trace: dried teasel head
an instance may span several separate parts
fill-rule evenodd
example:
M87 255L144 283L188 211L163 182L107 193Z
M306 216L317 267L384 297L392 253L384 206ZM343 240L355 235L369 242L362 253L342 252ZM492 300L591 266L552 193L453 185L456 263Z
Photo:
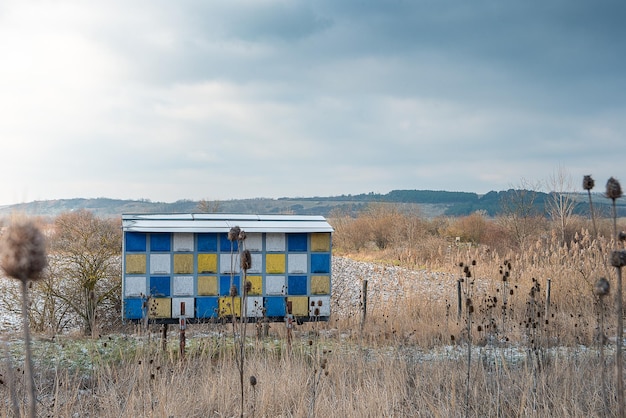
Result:
M241 231L240 227L236 226L230 229L227 236L228 240L232 242L238 240Z
M595 184L595 182L591 176L592 175L585 175L583 179L583 189L586 190L590 190L594 188Z
M238 295L238 291L236 285L232 285L230 288L230 293L228 294L232 297L236 297Z
M1 237L0 258L0 265L8 275L21 281L36 280L40 278L40 274L47 265L45 238L41 232L31 221L25 220L19 220L10 225Z
M242 241L246 239L247 237L247 235L245 231L244 230L240 230L238 237L239 240Z
M240 264L242 270L246 271L250 269L252 263L251 258L251 254L249 250L244 250L241 255Z
M611 253L610 262L611 260L611 265L614 267L620 268L626 266L626 250L616 250Z
M619 181L612 177L607 181L606 188L606 197L611 199L614 200L618 198L622 197L623 193Z
M602 297L603 297L609 294L610 290L610 284L608 280L606 278L602 277L603 278L598 279L594 285L594 292L597 296Z

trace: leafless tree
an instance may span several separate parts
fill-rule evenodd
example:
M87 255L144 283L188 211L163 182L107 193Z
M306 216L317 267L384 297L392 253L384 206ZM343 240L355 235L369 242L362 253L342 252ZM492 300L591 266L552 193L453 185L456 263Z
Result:
M199 201L197 206L197 210L202 213L217 213L220 211L221 207L220 202L216 200L215 201L211 201L206 199L203 199Z
M562 166L559 166L546 182L546 184L549 194L546 203L546 210L550 217L558 226L561 243L566 244L568 240L567 233L568 226L570 225L577 202L573 197L574 188L572 178Z
M542 230L545 223L545 219L537 209L535 204L537 197L539 188L539 184L522 179L521 183L517 188L509 190L500 202L502 211L499 221L503 227L507 230L515 244L519 249L524 250L532 237L537 235Z
M80 320L82 329L86 335L96 332L96 321L99 308L106 303L115 304L115 298L119 299L119 292L121 284L120 270L121 238L121 225L119 219L101 219L85 210L60 214L54 221L54 230L50 239L50 250L52 254L50 258L50 273L55 275L51 279L57 281L48 290L56 298L64 303Z

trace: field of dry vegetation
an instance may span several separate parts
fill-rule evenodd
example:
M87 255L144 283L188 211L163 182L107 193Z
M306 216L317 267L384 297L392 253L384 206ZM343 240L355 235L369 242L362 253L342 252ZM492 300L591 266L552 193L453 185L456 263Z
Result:
M396 206L378 206L356 218L336 214L328 221L334 226L333 311L330 322L298 324L290 341L283 323L272 324L267 337L258 334L255 325L249 323L245 342L239 338L241 329L230 324L190 325L184 358L180 355L177 328L172 326L165 345L159 325L140 332L132 326L93 338L64 335L36 337L33 345L39 416L70 417L402 417L511 417L515 416L562 417L618 416L615 352L617 315L614 288L616 272L608 257L623 244L614 238L612 219L598 219L594 226L588 219L569 216L566 224L535 215L489 219L479 214L453 219L427 219ZM1 367L2 416L11 416L13 398L25 414L20 340L5 341L6 359ZM600 278L607 278L612 290L606 296L594 289ZM362 311L364 279L368 281L367 312ZM246 355L243 364L239 356L240 347Z

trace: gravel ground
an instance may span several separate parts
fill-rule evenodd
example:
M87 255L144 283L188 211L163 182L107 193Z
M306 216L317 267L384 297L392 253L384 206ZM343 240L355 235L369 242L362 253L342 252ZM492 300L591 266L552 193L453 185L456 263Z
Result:
M439 301L443 302L456 300L456 277L448 273L424 270L413 270L392 266L387 266L375 263L357 261L344 257L334 256L332 260L332 311L331 315L340 317L358 314L360 309L361 295L364 280L368 280L368 311L390 304L399 303L410 295L419 294L434 301ZM20 328L21 322L20 318L5 311L0 313L0 331L12 331Z
M426 270L413 270L392 266L386 266L374 263L355 261L348 258L333 256L332 277L332 315L349 315L357 313L360 307L361 296L364 280L368 280L368 311L380 305L399 303L408 296L418 294L425 298L443 302L456 300L456 278L453 274Z

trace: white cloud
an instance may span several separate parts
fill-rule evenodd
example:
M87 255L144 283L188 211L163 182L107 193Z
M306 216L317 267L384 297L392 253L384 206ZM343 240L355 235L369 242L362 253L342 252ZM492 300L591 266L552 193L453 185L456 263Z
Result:
M0 115L0 142L2 149L0 204L34 199L101 196L171 201L186 198L268 197L345 194L408 188L487 192L510 187L522 178L546 179L560 164L577 176L592 174L599 180L620 175L623 165L618 153L625 129L626 60L620 48L626 29L619 18L625 7L615 1L594 5L579 1L544 4L477 2L473 3L391 2L321 1L307 4L281 0L212 2L112 1L97 3L68 0L5 2L0 8Z

